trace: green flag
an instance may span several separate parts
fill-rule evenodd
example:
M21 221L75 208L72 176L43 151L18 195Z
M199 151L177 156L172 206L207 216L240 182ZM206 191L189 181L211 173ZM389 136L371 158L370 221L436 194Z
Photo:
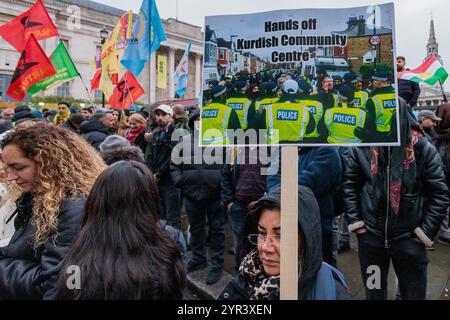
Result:
M50 58L50 60L57 72L55 75L51 76L40 81L30 87L27 93L31 96L40 91L45 90L56 87L62 84L67 81L79 76L79 74L70 56L65 47L63 42L60 42Z

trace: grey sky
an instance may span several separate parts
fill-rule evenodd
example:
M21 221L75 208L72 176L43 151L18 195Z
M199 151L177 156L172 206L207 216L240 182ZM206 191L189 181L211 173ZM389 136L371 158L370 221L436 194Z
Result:
M450 38L446 36L445 30L450 30L450 20L447 16L450 12L450 0L393 0L395 5L396 21L397 53L406 57L408 67L415 68L422 62L426 55L426 46L428 39L431 14L433 14L439 50L447 70L450 71ZM178 19L196 25L204 27L204 16L231 14L240 14L285 9L316 8L329 8L356 7L391 2L384 0L347 0L343 1L329 0L231 0L222 1L215 0L156 0L161 18L176 17L176 2L178 1ZM126 10L132 9L134 12L138 12L143 0L93 0L99 2ZM446 80L446 88L450 91L450 80Z

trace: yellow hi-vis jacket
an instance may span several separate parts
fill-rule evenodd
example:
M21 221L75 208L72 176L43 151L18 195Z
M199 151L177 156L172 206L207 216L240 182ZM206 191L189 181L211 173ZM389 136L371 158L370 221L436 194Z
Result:
M354 144L363 142L359 138L355 136L354 132L357 127L364 128L366 117L366 112L359 108L336 107L326 111L325 116L325 122L327 129L328 127L329 135L327 141L334 144Z
M248 119L249 109L251 105L252 101L244 97L240 97L238 98L229 98L227 101L227 106L235 110L238 116L241 126L242 129L245 130L248 128Z
M266 108L268 105L272 105L277 102L279 101L279 97L275 97L271 98L266 98L259 101L256 101L255 105L256 111L260 111L266 109Z
M319 137L320 135L318 131L318 124L321 119L322 119L324 110L323 109L323 104L320 102L316 100L312 99L307 99L309 100L299 100L296 102L302 106L306 106L311 113L314 119L315 123L315 129L312 133L308 134L305 135L306 138L310 138Z
M227 134L227 130L231 114L232 109L223 104L216 103L212 103L208 105L201 108L201 119L202 123L201 127L202 133L202 145L224 145L229 144L229 139Z
M391 130L391 122L396 112L396 93L386 93L384 94L377 94L371 98L374 104L375 108L375 114L376 128L378 132L383 133L389 133Z
M266 106L266 117L267 139L267 144L276 144L280 142L300 142L304 137L307 126L310 120L309 112L307 107L296 103L282 102L278 102L274 104Z
M354 96L354 101L355 107L362 108L364 109L366 104L369 99L369 93L363 90L358 90L360 91L355 91Z

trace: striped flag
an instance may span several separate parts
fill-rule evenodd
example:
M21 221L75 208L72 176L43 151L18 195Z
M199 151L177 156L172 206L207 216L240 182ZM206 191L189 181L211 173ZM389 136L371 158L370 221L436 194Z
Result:
M448 77L448 74L441 63L436 56L432 55L420 66L413 70L409 70L398 73L398 79L408 80L419 83L424 82L432 86L436 84L439 80L443 84Z

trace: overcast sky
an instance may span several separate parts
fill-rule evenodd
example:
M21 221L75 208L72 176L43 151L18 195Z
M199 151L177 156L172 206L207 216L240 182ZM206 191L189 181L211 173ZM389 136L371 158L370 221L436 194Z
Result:
M450 30L450 20L447 16L450 12L450 0L395 0L391 1L373 0L290 0L201 0L156 0L161 18L175 18L177 14L176 5L178 1L178 19L199 26L204 27L204 17L212 15L235 14L250 13L284 9L317 8L324 8L360 6L391 2L395 3L397 49L397 54L406 56L408 68L417 68L426 56L426 45L428 41L431 15L433 15L437 40L439 44L439 52L443 59L446 68L450 73L450 39L444 30ZM93 0L101 3L126 10L132 9L137 14L143 0ZM450 91L450 80L446 80L446 89Z

